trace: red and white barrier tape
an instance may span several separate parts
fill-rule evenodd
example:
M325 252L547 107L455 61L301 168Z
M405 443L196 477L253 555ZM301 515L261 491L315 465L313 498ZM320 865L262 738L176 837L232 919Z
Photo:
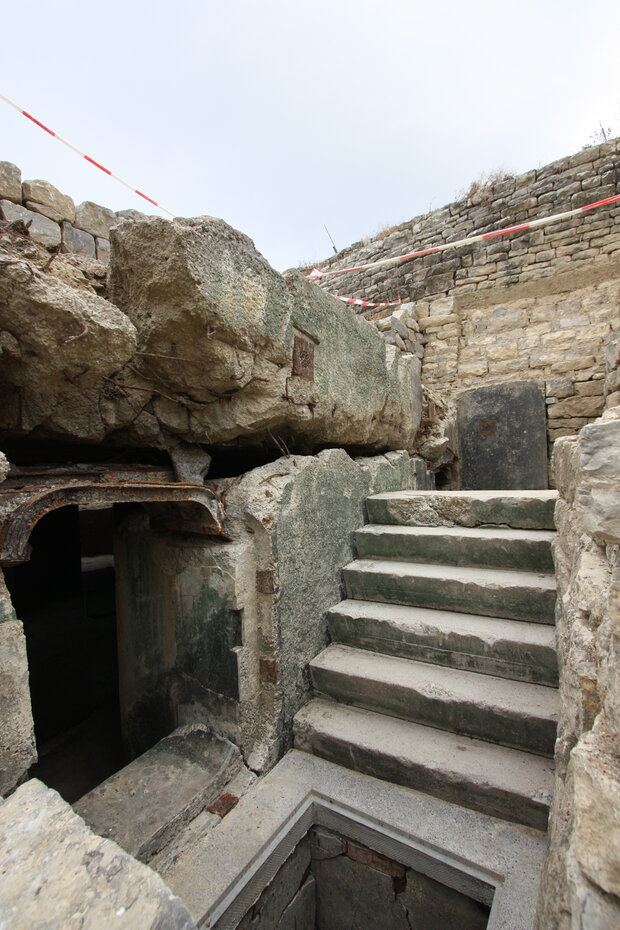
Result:
M359 299L332 294L329 295L343 302L358 306L375 308L380 307L398 306L401 302L400 296L396 301L386 302L371 302Z
M108 169L81 151L26 111L21 108L7 97L0 93L0 98L13 108L74 152L107 175L113 178L130 190L142 198L172 217L177 216L148 196L128 183Z
M307 280L315 281L323 277L340 275L395 263L430 254L436 253L480 241L488 240L540 227L549 224L607 205L620 202L620 194L597 201L578 208L528 222L473 236L436 246L389 258L366 263L358 266L342 269L323 271L316 268L306 276Z

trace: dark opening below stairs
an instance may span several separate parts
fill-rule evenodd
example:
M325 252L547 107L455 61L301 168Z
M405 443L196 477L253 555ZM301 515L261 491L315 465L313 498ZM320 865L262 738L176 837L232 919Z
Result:
M555 585L550 547L554 534L553 511L557 493L550 491L405 491L376 495L367 501L370 523L355 534L359 558L344 568L347 598L328 613L332 643L309 665L315 696L295 717L295 747L347 767L504 819L546 830L554 777L552 763L558 707L554 619Z

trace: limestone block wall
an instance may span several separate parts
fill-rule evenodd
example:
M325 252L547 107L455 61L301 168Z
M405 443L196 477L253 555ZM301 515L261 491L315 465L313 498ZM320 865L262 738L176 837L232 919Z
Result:
M426 341L422 370L422 383L449 396L474 387L506 381L533 380L542 385L546 397L549 441L553 442L560 436L573 435L602 413L608 394L608 406L618 401L615 379L606 370L614 361L607 358L620 330L620 275L598 281L587 270L564 279L552 278L553 288L545 285L536 290L517 287L497 292L491 291L476 301L450 297L418 302L414 305L420 330Z
M405 300L433 299L437 297L478 294L491 289L529 283L562 272L604 263L620 257L620 204L557 223L548 227L419 258L391 266L375 268L320 281L325 289L374 301L393 300L400 296ZM323 270L349 267L433 246L572 209L618 193L620 178L620 138L587 149L516 177L506 178L492 185L480 187L469 196L407 222L366 242L357 242L318 265Z
M8 162L0 162L0 218L10 223L21 221L28 226L31 239L49 249L76 255L108 264L110 256L110 228L124 218L135 218L144 216L139 211L127 210L116 212L90 201L76 205L71 197L61 192L49 182L42 180L22 180L20 168Z
M620 410L615 407L581 431L579 438L562 438L555 446L554 460L559 497L555 514L558 536L554 549L558 590L556 614L561 706L555 755L556 781L550 824L550 847L544 873L537 925L540 930L568 930L577 927L587 929L620 927L620 759L618 737L620 730L620 682L618 675L620 644Z
M403 345L393 335L394 310L361 310L366 319L373 319L391 342L423 358L422 381L426 388L436 388L445 400L469 388L511 380L534 380L543 387L547 399L549 441L575 433L617 401L618 383L607 358L620 327L620 205L612 205L545 227L395 264L319 281L324 289L369 300L405 299L406 312L418 328ZM470 196L400 226L366 243L357 243L318 266L325 271L378 260L565 211L616 194L620 189L620 139L615 139L528 173L473 190Z

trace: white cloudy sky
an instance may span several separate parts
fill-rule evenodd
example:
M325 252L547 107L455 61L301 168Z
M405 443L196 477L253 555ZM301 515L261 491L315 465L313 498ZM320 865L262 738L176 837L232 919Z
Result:
M0 91L82 149L179 215L218 215L251 236L276 269L326 257L332 249L322 224L326 223L339 248L378 230L445 204L483 172L501 168L520 173L582 148L601 121L620 134L620 4L615 0L293 0L104 0L34 0L3 5L0 53ZM91 199L116 209L144 206L137 197L84 162L0 101L0 158L20 165L24 178L45 178L78 201Z

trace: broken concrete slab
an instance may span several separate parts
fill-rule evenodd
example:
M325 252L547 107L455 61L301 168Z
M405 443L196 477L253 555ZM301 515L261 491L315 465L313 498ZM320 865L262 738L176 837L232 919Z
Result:
M241 768L243 763L238 749L231 743L214 735L204 726L195 724L179 728L79 800L73 807L94 831L115 841L129 853L146 863L165 846L221 792L224 786Z
M136 344L135 327L120 310L96 295L85 281L80 288L40 268L33 261L8 254L0 281L0 328L13 337L12 349L3 363L0 381L7 400L0 414L0 427L11 432L27 433L43 424L57 435L94 440L102 439L106 432L101 419L100 404L107 379L134 355ZM50 220L40 217L41 221L53 225Z
M168 428L189 441L198 435L213 445L243 438L245 444L273 443L273 430L289 448L334 443L370 448L411 448L421 413L418 360L387 347L372 325L355 317L348 309L294 272L281 276L270 267L249 239L220 220L205 217L172 222L154 219L123 223L112 230L111 299L129 316L139 330L142 344L141 369L146 379L167 385L166 395L179 396L178 410L156 399L156 416L169 416Z
M0 805L0 924L7 930L22 930L26 927L68 928L78 926L95 929L113 926L130 930L195 930L195 925L182 901L171 892L158 875L128 855L113 842L94 835L58 794L33 778Z

